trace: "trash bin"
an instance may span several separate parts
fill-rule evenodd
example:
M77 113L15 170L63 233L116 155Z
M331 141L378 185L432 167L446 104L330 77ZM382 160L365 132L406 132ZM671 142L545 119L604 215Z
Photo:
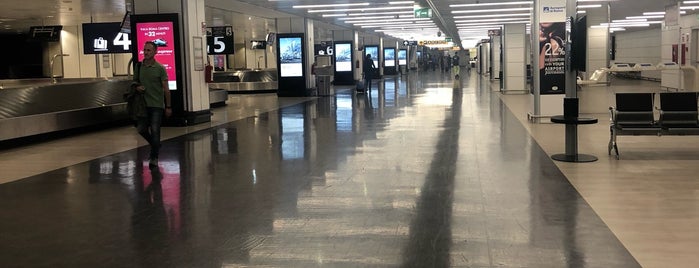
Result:
M327 96L334 95L334 91L332 87L331 86L331 82L332 76L328 75L316 75L316 84L318 91L318 95L323 96Z

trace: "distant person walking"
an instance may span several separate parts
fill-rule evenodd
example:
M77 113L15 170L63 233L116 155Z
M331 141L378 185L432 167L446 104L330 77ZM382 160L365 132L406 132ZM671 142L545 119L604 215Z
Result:
M452 73L456 74L455 75L455 77L459 77L460 73L460 58L457 51L454 55L452 58Z
M138 63L135 67L133 87L139 92L143 93L146 101L146 115L137 118L137 127L138 133L150 144L149 167L157 167L159 154L159 150L161 146L160 137L163 115L168 117L172 114L170 93L168 83L168 77L165 68L159 63L154 58L157 53L157 45L153 42L149 41L145 43L143 50L144 58L142 62Z
M373 78L376 71L376 67L371 57L371 54L366 54L365 58L364 59L363 66L365 89L367 91L371 91L371 81Z

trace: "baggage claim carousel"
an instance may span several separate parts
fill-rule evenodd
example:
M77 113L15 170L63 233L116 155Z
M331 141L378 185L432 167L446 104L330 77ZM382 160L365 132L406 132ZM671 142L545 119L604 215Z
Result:
M78 128L103 125L125 124L130 121L123 98L124 91L132 81L126 77L120 78L88 78L64 79L58 78L55 82L48 78L30 79L0 80L0 143L10 140ZM277 88L277 74L276 69L251 70L247 69L230 72L217 72L213 83L209 83L210 102L212 107L224 105L228 98L228 93L276 92Z
M116 122L127 122L128 116L123 96L124 91L132 81L125 78L121 79L92 78L86 79L57 79L56 83L46 77L41 79L0 80L0 141L8 140L70 129Z

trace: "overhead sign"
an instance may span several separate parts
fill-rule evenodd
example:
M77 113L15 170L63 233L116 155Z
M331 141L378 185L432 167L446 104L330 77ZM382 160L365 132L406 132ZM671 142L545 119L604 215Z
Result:
M233 33L232 26L220 26L218 27L207 27L206 36L207 34L207 54L211 55L224 54L234 54L234 37Z
M333 41L322 41L318 44L314 44L315 55L334 55L334 48Z
M446 37L445 40L447 42L453 42L453 38L449 37Z
M425 40L424 41L420 41L417 43L421 46L428 45L445 45L449 43L445 40Z
M418 41L409 41L405 40L407 41L403 41L403 46L414 46L418 45Z
M431 18L432 16L432 10L429 8L423 8L418 7L414 8L414 18Z
M86 23L82 24L83 42L83 50L84 54L101 54L124 53L131 53L131 42L129 34L121 32L121 27L119 22L115 22L111 23Z
M499 29L490 29L492 30L488 30L488 36L501 36L501 30Z

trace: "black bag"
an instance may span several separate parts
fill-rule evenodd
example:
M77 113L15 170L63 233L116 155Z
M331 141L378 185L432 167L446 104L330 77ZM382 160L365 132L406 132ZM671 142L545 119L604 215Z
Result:
M123 95L123 99L127 104L127 111L130 117L135 120L139 117L147 117L146 104L145 97L143 93L138 91L136 88L140 85L139 81L134 81L126 90L126 91ZM141 63L142 62L139 62L135 65L137 72L140 71Z

